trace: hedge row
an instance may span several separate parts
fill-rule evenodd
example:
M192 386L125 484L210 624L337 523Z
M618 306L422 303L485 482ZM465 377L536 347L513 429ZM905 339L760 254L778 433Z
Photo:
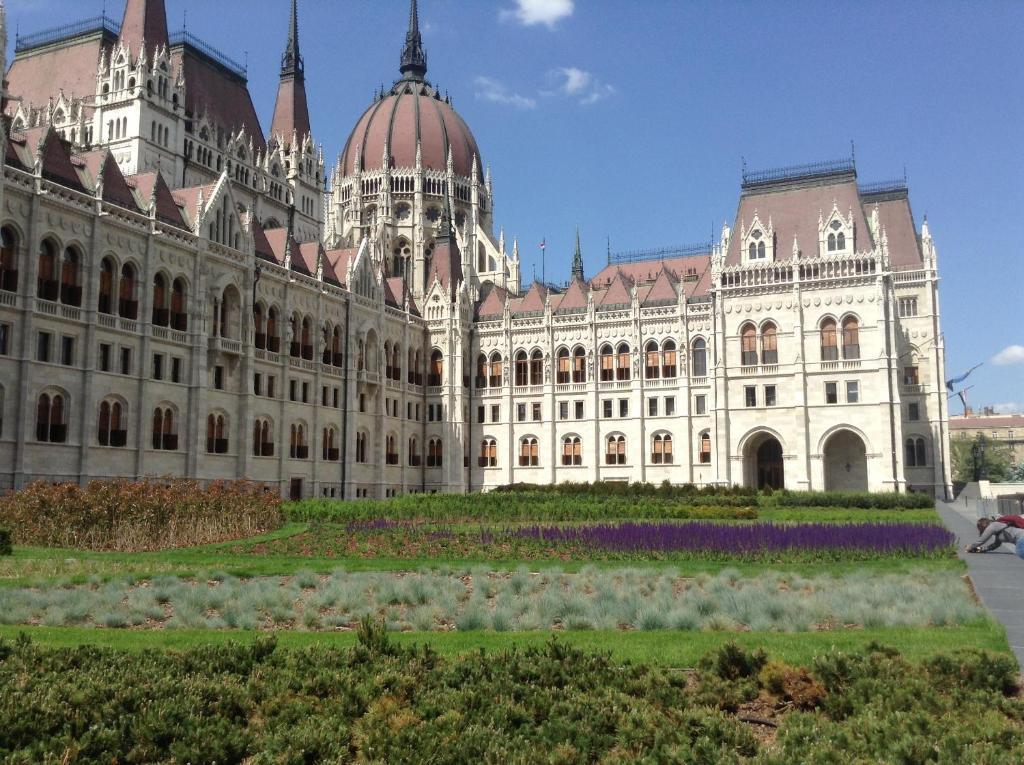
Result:
M633 483L612 481L600 482L569 482L554 484L513 483L498 487L492 491L498 492L554 494L567 496L588 495L612 495L634 497L686 498L699 497L741 497L752 498L757 495L757 491L751 488L738 486L708 486L698 487L694 484L674 485L667 481L657 484L639 482Z
M286 504L286 515L290 521L307 522L315 521L339 523L387 518L393 520L421 520L442 522L511 521L592 521L619 519L714 519L733 520L757 518L757 509L749 502L744 506L695 506L685 500L652 496L639 501L634 497L623 495L561 495L542 492L513 493L493 492L485 494L455 495L435 494L405 495L386 500L343 501L324 499L310 499Z
M43 649L26 640L0 644L0 760L15 763L172 762L291 764L329 762L424 763L641 762L847 765L870 762L935 763L1016 763L1024 761L1024 738L1019 733L1024 704L1013 696L1016 667L1012 657L969 651L912 664L879 647L855 654L829 653L807 668L793 667L729 644L701 660L693 674L614 662L604 655L575 650L553 639L544 647L444 660L427 648L398 648L379 629L363 626L358 645L348 651L321 646L295 651L277 650L272 638L249 645L206 646L185 651L128 653L99 648ZM770 742L754 734L776 724L778 733Z
M12 546L10 532L5 529L0 529L0 556L12 555Z
M262 485L245 481L217 482L204 486L191 480L169 479L145 482L114 481L92 482L87 485L34 483L20 491L0 498L0 524L10 529L13 542L23 545L121 551L142 551L199 545L248 537L278 528L283 522L280 497L276 492L265 492Z
M933 496L921 493L907 493L885 492L876 493L862 492L826 492L781 490L773 493L764 493L759 496L759 505L764 506L789 507L833 507L875 509L919 509L934 508L935 501Z

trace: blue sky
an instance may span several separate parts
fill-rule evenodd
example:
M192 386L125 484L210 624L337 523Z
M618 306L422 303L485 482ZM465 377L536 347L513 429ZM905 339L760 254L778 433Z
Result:
M1021 146L1024 105L1018 80L1024 68L1024 2L673 2L669 0L419 0L432 81L447 91L473 130L495 180L496 218L519 241L528 278L546 236L549 279L564 279L569 271L574 227L580 225L586 265L591 274L604 263L607 236L615 251L704 241L735 217L742 157L753 170L847 156L854 141L861 182L907 177L918 225L926 213L939 250L943 317L950 377L985 361L971 377L970 403L1024 411L1024 253L1019 234L1024 210L1024 162ZM395 80L408 9L407 0L300 0L300 27L315 135L332 161L376 89ZM166 0L171 29L179 29L187 10L189 29L240 62L248 56L251 91L266 129L270 117L287 20L288 0ZM102 11L104 0L8 0L9 25L27 33ZM109 15L121 17L121 0L106 0Z

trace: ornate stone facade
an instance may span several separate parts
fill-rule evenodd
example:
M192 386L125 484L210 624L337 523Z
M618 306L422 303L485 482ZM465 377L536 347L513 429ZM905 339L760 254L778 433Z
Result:
M735 223L705 248L609 257L604 269L586 281L578 241L569 284L520 286L518 247L494 232L494 186L467 125L430 82L413 1L398 81L375 99L353 130L328 184L309 121L294 2L271 131L263 136L240 69L189 34L168 35L161 0L130 0L120 28L107 20L19 40L5 90L4 169L0 192L0 482L5 489L30 481L185 475L207 480L246 476L296 496L381 497L416 491L464 492L509 483L611 480L843 489L916 489L943 494L949 487L948 434L936 251L926 224L917 232L904 183L859 187L852 161L744 176ZM89 93L68 79L75 57L96 71Z

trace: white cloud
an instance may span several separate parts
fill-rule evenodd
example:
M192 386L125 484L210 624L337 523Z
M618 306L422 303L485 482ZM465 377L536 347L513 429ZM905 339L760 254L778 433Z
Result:
M536 99L518 94L509 90L504 84L494 78L483 76L477 76L474 81L476 88L476 97L487 101L520 109L532 109L536 107L537 103Z
M1024 412L1024 402L1005 402L996 404L993 407L994 411L1001 414L1016 414Z
M500 17L503 21L514 20L525 26L530 26L542 24L553 30L557 22L572 15L574 8L574 0L515 0L515 7L511 9L505 9L500 12Z
M583 105L589 105L615 94L616 90L613 86L597 79L591 72L575 67L563 67L549 72L548 78L555 86L557 93L574 99Z
M1008 346L991 358L991 362L995 365L1002 366L1010 365L1024 364L1024 345L1014 344Z

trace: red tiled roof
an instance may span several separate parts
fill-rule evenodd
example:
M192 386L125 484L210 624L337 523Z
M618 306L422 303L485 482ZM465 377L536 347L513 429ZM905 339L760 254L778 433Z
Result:
M300 141L311 133L310 120L305 86L301 77L285 76L280 81L269 138L279 138L283 146L290 146L294 133Z
M186 46L180 44L173 47L171 58L175 68L183 67L186 89L186 111L197 117L204 113L232 133L244 128L252 139L254 147L260 150L265 149L265 141L258 117L245 81Z
M400 308L404 307L406 288L404 277L389 277L385 279L384 290L385 302L396 307Z
M44 178L80 192L88 192L79 169L72 159L70 143L63 141L56 132L48 126L26 130L26 147L34 157L39 141L43 140L42 161L42 173ZM84 162L79 161L79 166L84 170Z
M534 282L523 297L512 301L511 310L515 313L539 312L545 310L548 290L545 286L538 282Z
M430 259L431 263L427 281L427 285L432 285L436 277L451 299L455 298L463 278L460 250L454 237L442 236L437 239L433 252Z
M726 259L726 266L739 265L742 261L740 250L744 224L749 230L756 214L762 225L768 226L770 219L775 232L776 260L790 260L793 242L797 238L802 257L819 257L819 215L827 220L835 205L845 220L852 211L856 238L855 247L858 252L872 248L871 234L865 218L855 177L851 173L825 178L811 184L785 184L744 191L741 195Z
M96 92L96 73L102 46L110 47L116 40L110 33L96 33L71 40L64 44L16 55L7 74L9 94L21 98L27 104L44 107L50 98L56 99L62 90L69 97L83 97L94 96ZM9 104L9 110L12 114L17 108L16 101Z
M25 136L23 133L13 133L7 142L5 160L5 164L19 169L25 171L31 172L34 166L29 153Z
M150 201L153 197L155 184L156 206L157 219L167 224L184 229L190 230L169 186L161 173L156 171L131 176L128 180L134 184L141 204L148 207ZM194 205L189 215L195 215Z
M362 168L378 168L382 163L385 145L389 146L391 167L414 167L418 139L421 146L423 168L446 171L448 149L451 148L455 174L466 177L471 176L473 157L477 157L479 177L483 180L482 162L476 140L466 124L448 103L436 96L436 91L422 83L399 81L388 95L372 104L357 122L345 146L342 156L343 173L351 174L358 148Z
M283 266L285 262L286 244L288 242L287 229L283 228L266 229L264 233L271 250L274 261L279 265ZM306 267L300 256L298 244L292 239L291 244L291 261L293 270L308 275L316 271L310 272Z
M93 192L101 177L103 182L103 200L134 212L146 212L149 202L149 196L139 200L132 191L109 149L100 149L84 153L78 156L84 163L93 184L92 188Z
M350 264L355 258L358 253L358 248L347 248L345 249L338 249L326 250L324 254L325 263L330 263L336 275L340 285L346 286L346 281L348 269Z
M142 44L144 39L150 61L152 63L154 50L158 47L168 45L169 40L164 0L127 0L119 38L121 43L130 47L133 57L137 57L142 48Z
M922 255L908 198L878 201L879 221L887 236L890 265L897 267L922 264ZM865 206L865 214L870 215L873 203L868 202Z
M630 304L632 301L630 286L620 270L612 279L608 288L598 301L598 305L617 305Z
M175 203L184 213L187 220L193 222L188 228L193 229L197 218L197 209L200 193L206 205L215 189L216 183L205 185L175 189L172 194Z
M646 292L641 302L643 304L666 301L670 301L675 302L678 298L671 272L663 265L661 270L655 282Z
M488 282L489 287L485 295L478 305L476 313L478 317L494 316L503 314L505 305L508 299L508 290Z
M588 288L586 282L576 279L574 279L564 293L561 295L557 305L553 306L554 310L582 309L588 307Z

